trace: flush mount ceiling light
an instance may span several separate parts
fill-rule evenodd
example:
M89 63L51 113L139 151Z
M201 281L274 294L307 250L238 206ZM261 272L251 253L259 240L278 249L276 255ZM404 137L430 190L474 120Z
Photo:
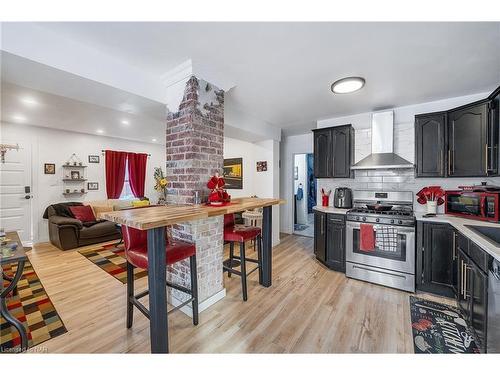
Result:
M130 124L128 120L125 119L121 121L121 124L125 125L129 125Z
M157 142L157 140L158 139L154 138L153 137L152 142Z
M101 134L105 133L104 132L104 130L102 129L98 129L97 128L96 133Z
M335 81L331 86L331 90L333 93L340 94L351 93L356 91L362 88L365 84L365 79L360 77L348 77Z
M14 121L21 122L25 122L27 120L26 117L20 114L15 114L11 116Z
M38 105L39 104L34 98L30 97L24 97L20 99L21 102L27 106L33 107Z

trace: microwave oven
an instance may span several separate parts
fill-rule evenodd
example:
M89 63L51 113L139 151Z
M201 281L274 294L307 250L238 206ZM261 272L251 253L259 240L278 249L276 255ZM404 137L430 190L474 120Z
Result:
M499 210L500 192L479 192L459 190L457 191L445 191L445 213L451 215L486 221L499 222L500 220Z

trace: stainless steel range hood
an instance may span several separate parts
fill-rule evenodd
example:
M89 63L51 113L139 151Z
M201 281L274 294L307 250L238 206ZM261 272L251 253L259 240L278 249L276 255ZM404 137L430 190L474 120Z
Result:
M393 152L393 141L394 115L393 111L388 111L384 112L372 113L372 153L351 167L354 170L379 169L393 169L414 168L413 164Z

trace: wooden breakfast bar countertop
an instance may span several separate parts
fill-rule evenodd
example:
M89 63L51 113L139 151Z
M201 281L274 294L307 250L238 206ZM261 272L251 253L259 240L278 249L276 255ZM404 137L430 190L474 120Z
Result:
M238 199L233 199L229 205L224 206L192 205L170 205L139 208L101 213L100 218L124 225L137 229L145 230L172 225L178 223L185 222L249 210L269 206L283 204L285 200L270 198L240 198Z
M166 281L166 236L165 227L174 224L199 220L263 207L262 229L261 269L259 273L259 283L264 287L270 287L272 283L272 205L284 204L284 200L271 198L240 198L232 200L230 204L223 206L191 205L172 205L148 207L102 213L100 218L137 229L147 231L148 275L149 297L150 337L152 353L168 353L168 331Z

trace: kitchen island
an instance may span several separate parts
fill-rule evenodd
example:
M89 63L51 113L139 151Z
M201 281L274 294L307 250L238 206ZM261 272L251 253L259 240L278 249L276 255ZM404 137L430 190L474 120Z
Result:
M227 205L218 207L203 205L168 205L102 213L101 218L123 225L148 232L148 275L151 353L168 353L168 333L166 279L165 228L171 225L194 221L263 207L262 238L263 243L262 250L262 271L259 275L259 283L265 287L272 286L272 205L284 204L284 200L259 198L242 198L233 200Z

